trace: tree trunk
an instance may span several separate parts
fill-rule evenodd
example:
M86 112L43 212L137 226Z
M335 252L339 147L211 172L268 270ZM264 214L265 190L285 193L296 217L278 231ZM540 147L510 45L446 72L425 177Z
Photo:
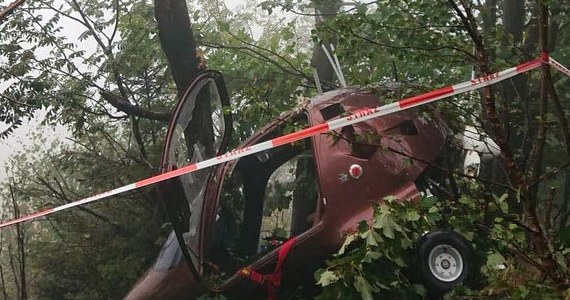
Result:
M323 90L326 91L331 89L333 80L334 72L333 68L319 42L315 43L311 60L311 66L317 70L320 80L323 84ZM315 8L315 28L320 28L326 21L335 17L339 10L342 2L338 0L311 0ZM336 45L336 41L323 41L327 44L331 43Z
M2 289L2 295L4 300L7 300L8 298L7 292L6 289L6 284L3 267L2 264L2 259L1 261L2 256L1 255L3 247L3 238L2 231L0 231L0 282Z
M513 37L513 41L516 45L522 41L524 25L525 17L525 2L518 0L505 0L503 5L504 7L503 11L504 13L503 17L503 21L505 33Z
M170 69L180 97L182 95L190 82L191 78L195 75L198 70L198 59L196 55L196 43L193 34L187 6L185 0L154 0L155 16L158 23L160 41L169 63Z
M16 253L18 266L19 267L18 274L14 273L15 276L19 276L19 286L15 287L19 290L19 299L26 300L27 298L26 266L25 241L25 233L22 227L22 224L16 224L16 232L17 254ZM20 217L20 212L19 207L16 200L12 185L9 185L9 189L12 200L13 207L14 211L14 218L16 219Z

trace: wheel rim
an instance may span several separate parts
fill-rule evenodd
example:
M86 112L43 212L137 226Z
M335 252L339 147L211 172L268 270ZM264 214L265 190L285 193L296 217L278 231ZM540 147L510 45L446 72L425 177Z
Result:
M433 248L429 253L428 262L431 274L439 280L445 282L452 282L458 279L462 274L464 267L462 256L456 248L450 245L442 244Z

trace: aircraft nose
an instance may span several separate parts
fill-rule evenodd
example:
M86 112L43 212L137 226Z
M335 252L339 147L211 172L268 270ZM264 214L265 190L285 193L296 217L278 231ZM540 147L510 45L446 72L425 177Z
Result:
M181 260L180 263L170 270L164 271L157 271L153 268L147 272L128 294L124 299L129 300L166 299L195 299L200 293L199 288L191 274L190 270L185 261Z
M124 299L128 300L151 299L195 299L203 290L198 284L191 272L189 267L184 259L182 259L182 253L174 233L172 231L167 240L162 247L160 252L152 268L145 273Z

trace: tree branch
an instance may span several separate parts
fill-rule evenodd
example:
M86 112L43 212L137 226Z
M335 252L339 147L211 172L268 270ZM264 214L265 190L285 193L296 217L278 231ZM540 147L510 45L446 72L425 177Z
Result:
M515 163L513 154L508 144L505 133L498 116L494 98L490 87L483 88L483 107L485 108L486 118L492 130L493 136L498 145L501 150L501 155L504 161L510 176L514 182L524 188L526 183L524 174ZM488 58L481 34L478 32L475 18L464 0L460 0L465 11L465 15L454 0L447 0L461 20L472 39L475 45L478 65L481 73L487 75L491 73L489 67Z
M562 133L566 147L567 152L570 156L570 131L567 119L563 108L553 83L550 71L546 74L546 79L547 89L551 99L554 105L554 111L560 123L560 129Z
M538 128L531 151L529 155L530 168L529 169L530 176L529 180L532 182L536 182L538 180L542 170L544 155L544 148L546 141L546 134L547 130L546 123L546 118L548 99L548 93L547 88L550 71L548 64L543 64L541 69L540 94L538 120ZM542 8L539 14L539 34L542 52L547 54L547 44L548 20L542 20L544 19ZM535 184L530 189L531 194L526 204L529 205L529 209L536 207L537 195L538 190Z
M305 74L296 72L296 70L292 70L285 67L281 65L276 61L265 55L259 51L245 46L236 46L224 45L216 43L210 44L203 44L211 48L226 49L232 49L240 51L245 54L259 60L264 61L273 65L284 72L283 74L286 74L294 76L299 76L306 79L311 80L313 79L307 77Z
M298 76L300 76L308 80L311 80L310 76L304 73L298 68L291 63L291 62L281 55L269 49L261 47L252 43L250 43L240 38L229 31L227 31L230 36L231 36L240 42L248 46L258 49L262 51L265 51L275 56L279 59L283 60L291 69L298 73ZM261 52L253 50L254 49L249 48L249 50L259 55L268 61L271 61L271 59L261 53ZM277 62L274 63L277 64Z
M122 98L110 92L106 91L101 91L99 92L103 99L104 99L118 110L123 112L130 116L134 116L146 119L160 121L169 122L172 113L158 112L150 111L140 107L141 106L131 104L129 101Z
M6 17L13 13L14 10L18 7L22 5L25 1L26 0L17 0L10 4L1 11L0 12L0 25Z

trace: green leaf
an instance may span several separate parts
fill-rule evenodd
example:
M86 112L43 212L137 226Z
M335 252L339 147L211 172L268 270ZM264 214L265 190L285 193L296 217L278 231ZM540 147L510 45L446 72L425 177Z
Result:
M219 30L222 31L229 31L230 27L229 22L222 21L218 21Z
M383 198L383 200L387 203L392 203L397 201L399 199L396 196L390 195Z
M428 209L435 206L437 202L437 198L435 197L423 197L420 204L421 208L426 209Z
M472 203L472 199L468 198L470 197L465 196L461 196L459 199L459 203L463 204L468 205Z
M351 234L347 236L342 246L338 252L337 255L341 255L345 253L346 247L350 245L354 241L359 239L359 236L355 234Z
M398 257L393 258L392 261L394 261L398 266L402 268L407 266L406 265L406 264L402 258L398 256Z
M427 294L427 289L421 284L413 284L412 287L414 291L415 292L423 297L425 297Z
M526 299L528 296L530 292L529 289L524 286L518 286L516 290L516 293L519 299Z
M465 238L466 239L469 241L473 241L475 233L471 231L467 231L469 232L461 232L461 233Z
M486 266L492 269L495 269L500 265L504 264L506 261L504 257L499 253L497 252L493 252L493 253L487 256L487 259Z
M360 294L363 300L373 300L372 292L372 288L368 281L363 277L361 276L355 276L354 286L356 289Z
M408 211L407 216L407 220L410 221L414 222L419 220L420 218L420 217L419 213L415 210L410 210L412 211Z
M505 193L499 198L497 200L498 205L502 213L507 214L509 209L508 203L506 200L508 196L509 195Z
M375 260L376 260L382 256L383 255L379 252L375 251L368 251L365 256L363 260L362 258L362 262L369 263L370 263Z
M377 229L381 229L383 235L393 240L395 237L394 231L402 232L403 230L399 224L398 224L396 219L391 214L390 208L386 204L380 208L380 209L375 218L374 226L373 227Z
M320 275L320 278L317 284L322 286L325 287L339 280L341 277L338 276L335 272L328 270L327 270Z
M361 235L361 236L366 242L367 246L377 246L379 245L375 235L374 234L378 235L375 231L371 230L370 230Z

